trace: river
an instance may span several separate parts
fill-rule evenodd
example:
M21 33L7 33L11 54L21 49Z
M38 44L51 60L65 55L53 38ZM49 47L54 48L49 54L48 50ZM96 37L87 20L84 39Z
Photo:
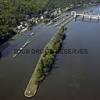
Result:
M100 21L98 22L94 20L90 22L88 18L84 21L80 20L80 17L78 20L74 21L65 26L69 28L65 32L67 37L66 38L63 45L62 50L67 49L74 49L72 48L79 49L86 49L88 50L88 54L68 54L64 53L62 54L58 54L52 71L49 75L43 82L40 86L37 94L36 97L30 98L26 98L24 95L24 91L30 78L36 64L40 55L34 54L29 54L19 55L15 58L12 58L13 50L18 48L27 40L27 36L25 33L24 36L26 38L16 40L16 35L14 38L15 40L9 42L9 46L3 51L3 56L0 61L0 100L100 100L100 60L99 62L100 56L100 44L99 46L100 40ZM33 31L37 33L36 35L28 38L32 41L25 49L40 49L44 47L45 45L50 39L57 30L57 28L53 27L54 26L49 27L43 24L41 24L32 29L34 30ZM85 10L88 11L92 9L96 12L98 12L98 10L99 6L88 9ZM19 43L21 42L22 44Z

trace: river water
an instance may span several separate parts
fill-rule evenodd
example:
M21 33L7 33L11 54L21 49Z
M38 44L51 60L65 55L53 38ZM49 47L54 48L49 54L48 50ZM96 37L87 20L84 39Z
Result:
M74 20L66 26L69 29L65 31L67 37L64 41L63 45L62 50L68 49L72 49L74 48L78 50L81 49L86 49L88 50L88 54L68 54L64 53L62 54L58 54L54 65L53 64L53 69L49 76L45 79L41 85L40 84L39 90L36 96L37 97L29 98L24 97L24 91L30 78L37 61L40 55L34 54L36 55L29 54L24 55L20 55L15 58L13 58L10 56L5 56L1 59L0 64L0 100L100 100L100 60L99 62L100 56L100 44L99 46L100 40L100 21L98 22L95 20L89 21L89 19L85 19L83 22L80 18L75 21ZM46 25L42 24L33 29L33 30L37 32L37 34L34 40L34 37L29 38L32 40L31 44L26 47L26 48L30 49L35 48L35 49L39 49L43 48L48 41L53 35L57 30L56 28L52 27L47 27ZM85 11L94 10L95 12L99 12L98 7L94 7L89 9ZM8 45L8 49L5 50L4 53L8 52L10 47Z

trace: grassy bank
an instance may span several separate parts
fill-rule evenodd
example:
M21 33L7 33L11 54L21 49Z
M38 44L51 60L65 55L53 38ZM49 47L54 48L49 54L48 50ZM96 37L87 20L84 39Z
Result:
M60 32L57 32L45 47L42 54L41 55L39 60L34 71L30 80L24 93L24 94L26 97L30 97L35 96L40 83L44 78L48 75L52 68L52 65L54 62L57 52L59 52L60 49L62 45L63 41L65 37L64 30L64 26L62 26L59 31Z

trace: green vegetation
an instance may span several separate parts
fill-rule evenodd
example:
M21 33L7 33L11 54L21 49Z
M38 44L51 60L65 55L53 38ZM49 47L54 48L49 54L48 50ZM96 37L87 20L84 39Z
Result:
M48 0L0 0L0 44L4 42L6 40L13 36L13 35L17 33L16 29L17 25L19 25L21 21L27 20L26 19L27 14L30 18L31 17L33 13L34 16L37 15L44 10L45 7L48 2Z
M83 4L94 3L100 3L100 0L49 0L48 4L47 5L48 9L62 8L64 8L68 6L69 7L71 5L77 6L78 4L82 6Z
M25 94L26 97L31 97L35 95L37 91L38 87L40 83L45 77L46 76L48 75L52 68L52 64L53 64L57 53L60 49L62 45L62 43L65 37L64 30L64 26L62 26L60 30L58 31L60 32L57 32L45 47L42 54L41 55L39 60L33 73L28 85L27 86L27 87L24 94Z

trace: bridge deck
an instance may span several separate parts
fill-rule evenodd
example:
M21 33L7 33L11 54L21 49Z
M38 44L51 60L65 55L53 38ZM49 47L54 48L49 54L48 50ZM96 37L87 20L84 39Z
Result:
M100 19L100 15L95 15L83 14L76 14L76 16L80 16L88 18L99 19Z

